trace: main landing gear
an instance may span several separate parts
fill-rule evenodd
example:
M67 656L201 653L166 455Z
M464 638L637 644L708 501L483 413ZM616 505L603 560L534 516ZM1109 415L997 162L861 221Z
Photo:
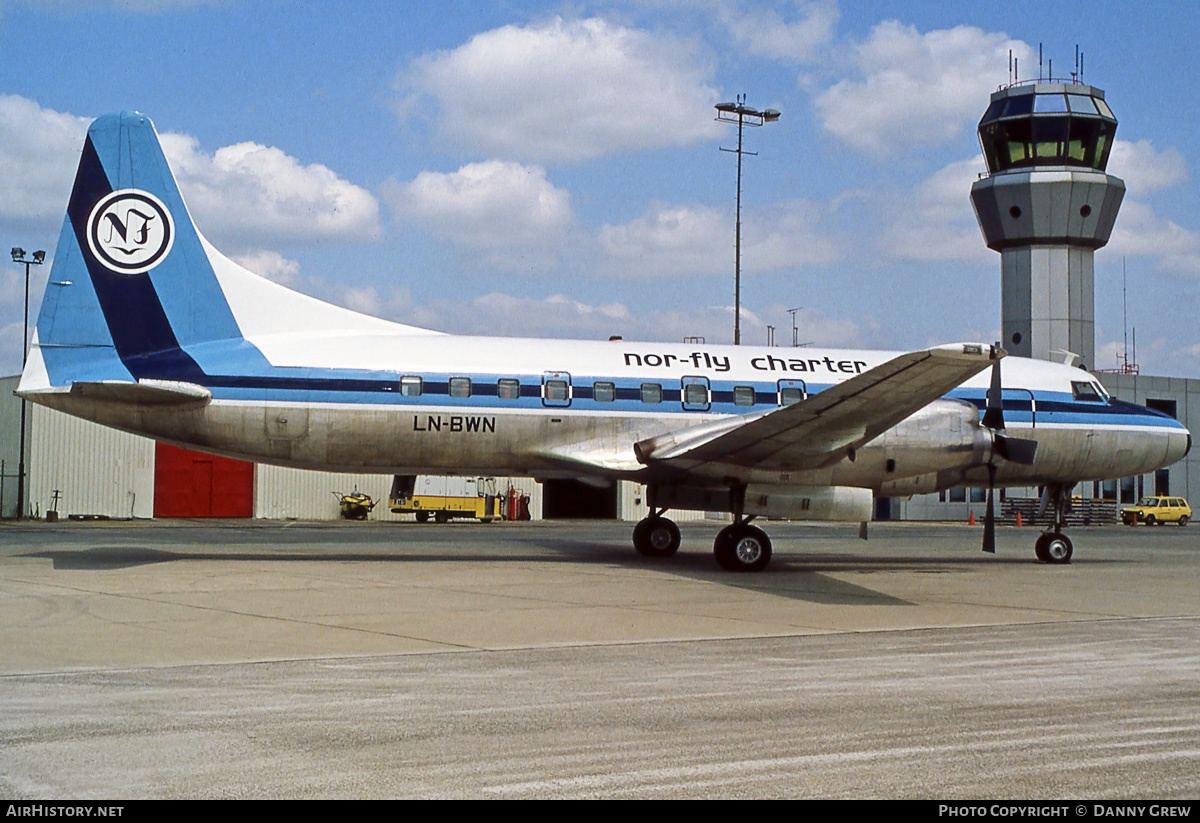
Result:
M1071 501L1070 492L1073 487L1065 484L1056 484L1047 487L1043 495L1043 508L1048 502L1054 506L1054 522L1050 529L1039 536L1035 544L1035 553L1038 560L1050 564L1069 564L1073 554L1073 543L1062 532Z
M750 518L743 518L718 532L714 544L714 555L718 564L727 571L760 571L766 568L772 555L771 541L764 531L750 524Z
M633 531L633 541L635 549L641 554L654 557L666 557L674 555L680 546L681 538L678 526L671 520L662 516L665 509L656 509L652 506L650 516L638 522Z
M768 565L772 554L771 540L763 530L751 525L752 517L745 517L743 513L746 486L738 485L730 489L730 506L735 522L719 531L714 542L714 556L719 566L728 571L761 571ZM650 514L636 525L633 532L634 547L639 553L647 556L664 557L674 555L678 550L681 538L677 524L663 516L666 510L658 508L651 501Z

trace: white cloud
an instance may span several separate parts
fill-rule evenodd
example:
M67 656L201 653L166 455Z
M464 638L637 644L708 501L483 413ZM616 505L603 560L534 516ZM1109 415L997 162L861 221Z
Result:
M371 237L379 231L377 201L369 192L344 180L323 165L304 165L279 149L246 142L218 149L213 155L202 150L194 137L166 132L159 137L195 219L206 234L248 242L283 239L343 239ZM90 118L55 112L23 97L0 96L0 211L0 217L46 223L49 230L56 228L65 210Z
M267 250L260 250L232 257L236 262L252 272L266 278L286 286L293 287L299 286L300 270L299 262L285 257L275 251Z
M796 2L796 18L786 18L773 9L760 6L741 6L725 7L720 15L722 21L742 49L751 54L780 59L807 61L814 59L833 38L839 14L836 4L832 2Z
M1029 47L1004 35L966 26L921 33L915 27L888 20L876 26L867 40L853 50L853 63L862 78L842 80L817 96L814 105L825 129L853 147L878 155L888 155L911 144L934 145L956 138L980 117L991 92L1007 79L1009 48L1020 61L1028 61Z
M1185 159L1177 149L1170 147L1158 152L1149 140L1130 141L1116 140L1111 150L1107 171L1125 181L1128 193L1134 196L1144 196L1185 182L1189 177Z
M465 304L447 300L425 304L394 315L403 322L453 333L502 336L529 336L532 329L538 337L603 340L617 334L627 341L641 340L679 342L688 337L701 337L711 344L732 343L733 305L715 305L670 311L633 312L622 302L590 305L559 294L543 298L528 298L502 293L482 295ZM800 343L814 342L824 346L856 346L862 343L860 331L854 323L829 317L813 309L803 309L797 316ZM766 324L757 313L743 307L741 324L744 343L757 345L766 342ZM790 329L777 328L776 341L784 346L791 343ZM764 315L788 317L782 307L772 305Z
M514 270L545 267L555 260L554 252L573 220L569 194L549 183L544 168L494 160L466 165L451 173L423 172L410 182L389 181L383 188L383 196L397 216L418 223L435 236L467 248L483 252L493 264Z
M415 60L398 80L404 98L397 107L407 117L420 107L422 94L435 100L440 110L435 117L441 132L455 142L487 156L538 162L575 161L620 151L683 145L720 133L712 118L718 92L707 84L710 71L697 57L692 46L669 37L620 26L598 18L569 21L557 18L525 27L510 25L479 34L457 49L437 52Z
M1159 257L1158 267L1162 270L1185 275L1200 276L1200 234L1182 227L1168 219L1160 217L1147 205L1135 200L1126 200L1122 205L1107 249L1112 253L1132 256Z
M978 262L993 254L985 246L969 197L971 185L986 168L981 155L952 163L937 171L919 186L914 195L906 192L898 198L884 211L894 218L881 237L882 246L894 257L912 260L956 260Z
M370 193L338 176L321 164L304 165L278 148L245 142L223 147L209 155L194 137L168 132L160 136L162 147L174 171L191 212L205 234L244 243L266 240L338 240L371 238L379 233L378 203Z
M0 217L47 223L48 229L56 228L65 212L89 119L43 108L33 100L13 95L0 95L0 182Z
M641 216L624 224L601 226L598 235L600 246L621 273L633 276L726 274L732 269L734 252L733 216L720 209L695 205L654 204ZM771 271L803 265L829 263L838 257L837 248L823 228L819 209L805 201L784 201L743 215L742 271Z

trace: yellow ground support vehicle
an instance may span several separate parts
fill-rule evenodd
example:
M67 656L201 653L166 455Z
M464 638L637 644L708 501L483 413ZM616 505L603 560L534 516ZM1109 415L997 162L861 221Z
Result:
M1122 521L1127 525L1142 523L1149 525L1176 522L1181 526L1185 526L1191 517L1192 511L1186 499L1178 497L1155 496L1142 498L1137 505L1122 510Z
M444 523L455 517L476 518L482 522L490 522L503 516L503 497L498 494L496 478L491 477L395 476L389 497L389 509L395 513L414 513L418 522L426 522L432 517L436 522Z

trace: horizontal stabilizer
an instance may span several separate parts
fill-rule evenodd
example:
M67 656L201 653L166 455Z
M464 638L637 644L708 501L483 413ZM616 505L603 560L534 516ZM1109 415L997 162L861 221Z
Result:
M207 388L191 383L145 379L138 382L118 381L74 382L69 391L74 396L96 400L147 406L204 406L212 400L212 394Z

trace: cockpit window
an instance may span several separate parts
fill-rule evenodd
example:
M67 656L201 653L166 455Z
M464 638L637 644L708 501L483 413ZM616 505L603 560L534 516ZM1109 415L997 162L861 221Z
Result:
M1096 385L1090 382L1076 381L1071 382L1074 400L1082 402L1088 402L1103 403L1104 399Z

